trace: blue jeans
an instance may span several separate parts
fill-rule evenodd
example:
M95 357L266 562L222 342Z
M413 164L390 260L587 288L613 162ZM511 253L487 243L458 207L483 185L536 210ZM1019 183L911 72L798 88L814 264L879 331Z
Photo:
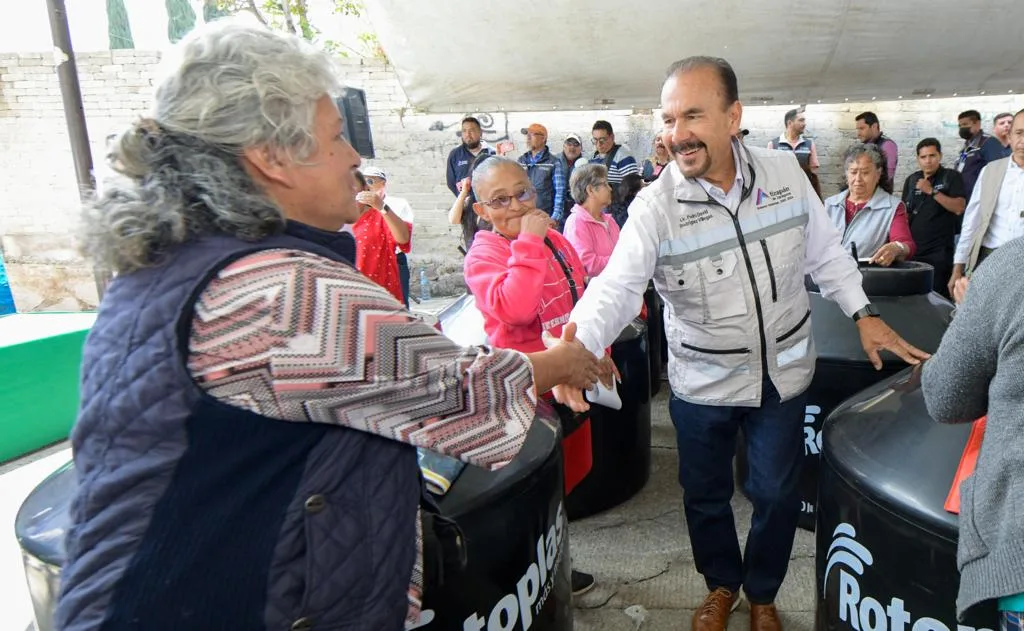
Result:
M721 407L690 404L673 395L670 401L670 414L677 433L679 460L679 480L684 492L684 507L696 568L704 577L709 590L724 587L735 593L742 586L749 600L756 605L773 602L787 572L800 510L799 478L803 456L803 427L806 393L782 403L774 385L766 378L763 384L761 408ZM742 427L745 435L749 469L745 490L752 501L754 510L745 550L741 557L733 513L730 503L734 490L733 460L738 430Z

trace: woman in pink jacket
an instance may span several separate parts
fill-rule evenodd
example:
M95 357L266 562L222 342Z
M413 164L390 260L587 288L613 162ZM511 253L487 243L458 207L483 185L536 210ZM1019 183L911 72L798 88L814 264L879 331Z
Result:
M607 179L607 171L603 164L586 164L575 169L570 179L570 190L576 203L565 225L564 232L566 238L578 253L584 265L588 278L597 277L606 266L619 237L619 226L612 216L604 212L612 203L612 189Z
M465 260L465 280L483 317L489 341L494 347L515 349L526 353L544 349L543 331L559 338L573 308L585 288L584 265L569 242L553 228L552 218L535 206L536 193L522 165L508 158L495 156L482 161L472 172L472 188L477 200L472 209L494 229L477 233ZM575 414L565 406L555 405L562 420L566 495L586 476L592 466L592 449L589 418ZM573 594L585 593L595 584L591 575L572 570ZM602 362L605 382L609 384L613 366L608 354Z

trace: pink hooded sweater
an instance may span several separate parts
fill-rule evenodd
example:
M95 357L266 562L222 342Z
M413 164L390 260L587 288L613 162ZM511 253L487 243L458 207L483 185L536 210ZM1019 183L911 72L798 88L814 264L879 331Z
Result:
M577 203L573 208L564 228L564 234L566 238L577 251L584 265L588 277L593 278L599 275L607 264L618 240L620 231L619 226L611 215L606 213L602 215L604 222L594 219L587 210Z
M552 251L539 236L522 233L513 241L492 231L478 232L464 262L465 280L485 321L485 330L492 346L528 352L544 351L541 335L544 330L556 337L560 336L564 324L568 321L574 303L570 286L562 267ZM568 268L575 283L577 295L581 296L584 289L584 267L574 249L562 235L549 229L546 236Z

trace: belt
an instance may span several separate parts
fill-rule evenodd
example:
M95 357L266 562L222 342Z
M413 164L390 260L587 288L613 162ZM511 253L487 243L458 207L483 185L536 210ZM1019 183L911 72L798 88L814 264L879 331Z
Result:
M996 248L990 248L981 246L979 252L978 261L977 259L977 264L980 264L984 260L996 250Z

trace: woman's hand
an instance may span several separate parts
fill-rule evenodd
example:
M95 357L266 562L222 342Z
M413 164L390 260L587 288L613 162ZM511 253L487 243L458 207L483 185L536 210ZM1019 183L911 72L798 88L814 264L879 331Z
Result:
M522 217L520 221L520 233L532 234L541 238L545 238L548 230L552 225L551 217L541 210L532 210Z
M602 384L607 388L612 388L615 382L621 382L621 376L610 354L599 360L599 378Z
M579 391L591 388L598 379L600 374L599 363L596 357L575 339L576 324L570 323L564 326L561 339L555 339L547 335L544 339L547 350L529 354L530 359L534 367L534 381L538 394L553 390L558 401L563 402L558 389L565 389ZM568 403L575 411L584 411L589 408L584 405L581 410ZM578 399L582 400L581 392Z
M531 361L534 361L535 377L538 393L545 391L540 384L542 379L538 375L538 366L535 359L541 359L543 370L549 358L547 354L564 347L561 352L566 352L571 348L574 354L584 352L586 356L566 357L567 361L580 363L573 368L580 374L569 375L564 379L556 381L550 389L556 400L576 412L584 412L589 410L589 405L585 400L583 391L591 388L598 379L600 372L599 361L582 344L575 339L576 324L571 322L563 327L561 339L556 339L545 331L542 335L542 339L548 350L542 353L530 354Z
M901 242L891 242L884 245L875 252L870 261L872 263L887 267L900 260L906 255L906 251Z

